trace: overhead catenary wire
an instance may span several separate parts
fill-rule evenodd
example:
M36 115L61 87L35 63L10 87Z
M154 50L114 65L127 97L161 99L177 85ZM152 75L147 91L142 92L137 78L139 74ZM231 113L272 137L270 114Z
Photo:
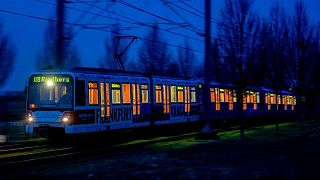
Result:
M186 38L198 41L203 41L197 38L182 34L167 30L157 27L152 24L152 25L139 21L137 21L137 20L112 11L110 11L104 8L102 8L98 6L93 5L89 3L87 3L81 0L76 0L74 1L80 2L89 6L92 6L98 9L105 10L105 11L116 15L120 17L128 19L135 22L134 24L145 26L151 28L155 28L161 31L163 31L169 33ZM177 26L184 27L186 27L180 24L182 23L179 23L172 21L166 21Z
M36 19L44 21L57 22L57 20L42 17L16 12L0 9L0 12L10 14L17 15L29 18ZM146 41L153 42L166 45L169 46L178 48L187 50L194 51L192 52L204 53L203 51L190 48L188 48L177 45L164 42L152 40L151 39L139 37L139 39ZM72 23L64 21L63 23L68 25L77 26L87 29L89 29L106 32L112 32L112 30L108 30L104 29L104 30L94 28L94 27L87 26L86 24L82 24ZM127 34L122 33L118 33L119 35L130 36L132 36Z
M120 19L109 16L104 15L91 12L68 6L65 8L84 13L92 14L91 15L104 18L111 19L120 22L128 23L140 26L143 26L151 28L155 28L161 31L165 32L178 36L201 42L202 42L202 40L197 38L186 35L179 33L171 31L154 26L154 24L152 23L145 23L137 20L120 14L115 12L113 12L105 8L101 8L101 7L90 4L83 1L78 0L74 0L74 2L76 2L84 4L88 6L94 7L101 10L109 13L114 14L118 16L129 20ZM51 5L57 5L54 3L52 3L41 0L34 0L43 3L45 3ZM173 24L171 23L160 23L163 24ZM182 26L177 23L174 25Z

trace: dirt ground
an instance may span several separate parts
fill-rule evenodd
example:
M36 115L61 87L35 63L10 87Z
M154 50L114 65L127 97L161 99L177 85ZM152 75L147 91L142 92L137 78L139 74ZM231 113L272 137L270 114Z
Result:
M164 142L148 145L142 148L121 151L106 155L102 157L89 159L66 164L62 163L58 165L22 173L18 172L11 178L17 178L15 175L25 178L64 179L320 179L320 121L311 121L300 123L289 123L280 125L280 131L275 131L274 125L253 128L245 130L247 139L243 140L239 140L239 130L219 132L220 140L197 140L194 138L188 138L176 141Z

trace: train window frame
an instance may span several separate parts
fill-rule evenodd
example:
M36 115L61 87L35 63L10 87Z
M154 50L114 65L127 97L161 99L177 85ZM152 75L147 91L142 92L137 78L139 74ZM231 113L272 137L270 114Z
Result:
M170 103L177 103L177 86L175 85L170 85Z
M225 102L225 89L219 89L218 93L219 91L219 99L220 101L218 102L223 102L221 103Z
M190 102L193 103L197 103L196 88L195 86L191 86L190 89L190 95L191 97Z
M124 82L126 83L122 83L121 86L121 93L122 103L125 104L131 104L131 87L130 83ZM128 91L129 96L126 96L128 95L123 93L125 93L124 90L125 90L124 86L129 86L125 88L128 88L129 92Z
M121 83L119 82L111 82L111 101L113 105L117 105L121 104ZM118 99L117 97L118 95ZM117 96L114 96L115 95Z
M146 104L149 103L149 88L148 84L141 84L141 102L142 104Z
M182 86L177 86L176 90L177 88L177 103L184 103L184 87Z
M98 81L88 81L88 105L91 106L98 106L99 104L99 85ZM91 103L91 95L93 95L93 103ZM96 84L96 86L90 87L91 83L92 85ZM96 97L95 99L95 94L94 94L96 91ZM95 102L97 103L94 103Z
M156 104L162 104L163 100L162 97L162 91L163 93L162 89L162 85L158 84L156 84L155 87L155 100Z
M215 88L210 88L210 102L215 103L216 102L215 93Z

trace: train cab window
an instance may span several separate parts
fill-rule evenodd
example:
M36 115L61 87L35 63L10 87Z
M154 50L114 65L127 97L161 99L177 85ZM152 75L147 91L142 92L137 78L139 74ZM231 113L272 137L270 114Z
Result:
M121 103L120 92L121 90L120 83L113 83L111 84L112 92L112 104L119 104Z
M178 103L183 103L184 101L183 102L184 99L183 94L183 90L184 90L183 86L177 86L178 94L177 92L178 98Z
M126 104L130 104L131 102L131 95L130 88L130 84L126 83L123 83L122 86L122 93L123 103Z
M190 87L191 97L191 103L196 103L197 102L196 97L196 88L194 87Z
M98 83L96 82L90 82L88 83L89 99L89 105L98 105Z
M76 83L76 87L75 102L76 106L85 106L86 104L85 82L84 80L77 80Z
M148 85L146 84L142 84L141 87L142 99L142 103L148 103L149 102L148 99Z
M215 98L216 100L215 95L215 89L214 88L210 88L210 96L211 102L215 102Z
M176 86L170 86L170 93L171 99L170 97L171 102L175 103L176 101L177 103L177 97Z
M156 93L155 94L156 98L155 99L156 103L162 103L162 86L160 85L155 85L155 91Z

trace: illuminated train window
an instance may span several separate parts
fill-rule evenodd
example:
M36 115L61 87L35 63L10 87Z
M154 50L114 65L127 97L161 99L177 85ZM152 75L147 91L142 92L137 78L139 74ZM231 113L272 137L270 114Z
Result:
M220 101L219 88L215 88L216 103L215 105L216 105L215 109L218 110L220 110Z
M183 103L184 102L183 99L184 99L183 96L183 91L185 89L181 86L177 86L178 94L178 103Z
M112 104L119 104L121 103L120 94L121 89L120 87L120 83L113 83L111 84L112 92Z
M109 117L110 115L110 100L109 87L109 83L105 83L105 92L106 96L105 100L106 104L106 116Z
M122 86L122 93L123 103L126 104L130 104L131 102L131 95L130 88L130 84L126 83L123 83Z
M177 97L176 86L170 86L170 93L171 99L170 97L171 101L172 102L174 103L177 102Z
M162 103L162 89L161 85L155 85L155 90L156 94L155 92L156 98L155 99L156 103Z
M210 96L211 102L215 102L216 101L215 98L216 100L215 95L215 89L214 88L210 88Z
M140 85L138 84L132 84L132 88L133 100L133 115L140 115L140 110L141 112L140 107Z
M233 90L233 102L237 102L236 91L237 90Z
M148 103L148 85L147 84L143 84L141 85L141 89L142 93L141 91L142 95L142 103Z
M104 83L100 83L100 99L101 109L100 107L101 114L100 112L101 117L105 117L105 106L104 108L105 104L104 89Z
M89 105L98 105L98 83L96 82L90 82L88 83L89 99Z
M228 90L228 96L229 106L229 110L233 110L233 94L232 90Z
M196 97L196 91L195 87L190 87L191 93L191 103L196 103L197 102Z
M220 102L225 102L225 93L224 95L225 90L224 89L220 89Z

